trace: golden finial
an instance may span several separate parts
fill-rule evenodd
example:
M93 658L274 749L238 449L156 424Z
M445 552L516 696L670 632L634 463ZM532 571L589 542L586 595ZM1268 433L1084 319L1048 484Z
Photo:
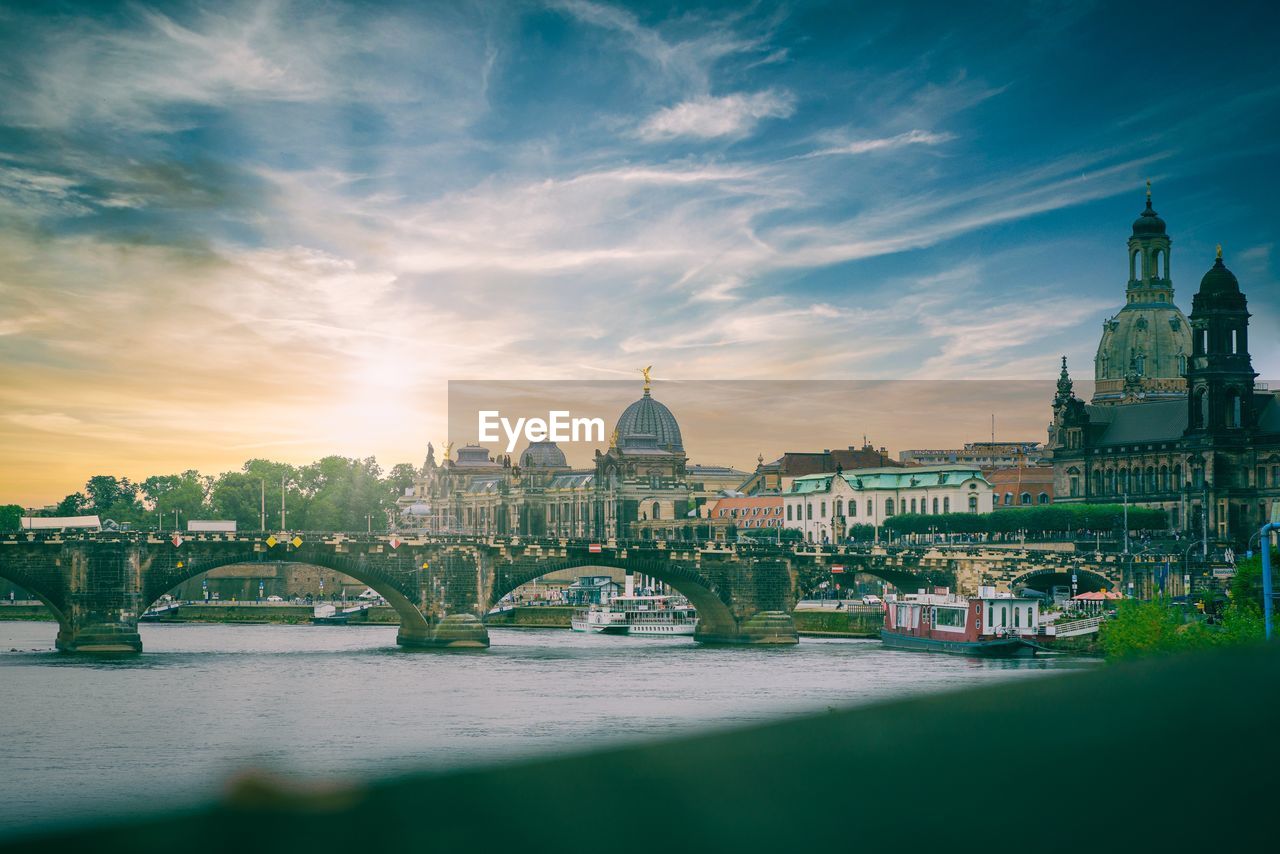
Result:
M650 365L646 367L637 369L642 373L644 381L644 385L643 389L646 394L650 391L651 381L651 371L653 366Z
M1216 255L1217 259L1221 260L1223 256L1222 245L1219 243L1216 248Z
M1146 183L1146 196L1149 202L1151 198L1151 180L1147 178Z
M613 449L617 447L618 434L618 430L615 426L610 436L609 443L609 448Z
M451 454L453 443L446 440L443 446L443 460L448 462L451 458Z

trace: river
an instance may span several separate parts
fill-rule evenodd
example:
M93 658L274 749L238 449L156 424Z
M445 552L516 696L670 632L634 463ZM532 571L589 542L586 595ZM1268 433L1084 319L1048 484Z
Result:
M498 762L525 755L554 753L749 723L913 694L957 689L1008 679L1033 678L1093 664L1076 659L989 661L882 649L878 641L804 639L797 648L705 648L685 639L641 639L587 635L561 630L491 629L492 647L486 651L446 653L406 652L394 646L395 626L339 627L204 624L142 625L145 654L131 659L98 662L52 652L54 623L0 623L0 831L95 819L144 808L184 805L212 795L238 768L264 768L281 774L359 779L389 775L401 769Z

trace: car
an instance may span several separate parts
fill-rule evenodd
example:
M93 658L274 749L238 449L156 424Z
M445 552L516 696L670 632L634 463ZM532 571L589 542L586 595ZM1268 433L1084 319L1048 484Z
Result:
M882 599L878 596L869 594L862 597L862 603L866 605L877 605L882 603Z
M268 596L266 601L271 602L282 602L285 600L280 596L276 595Z

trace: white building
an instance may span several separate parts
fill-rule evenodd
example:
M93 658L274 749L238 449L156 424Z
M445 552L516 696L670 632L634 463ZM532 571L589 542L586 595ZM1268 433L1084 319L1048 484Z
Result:
M888 517L905 513L932 515L951 513L985 513L994 511L992 487L978 467L966 465L938 465L917 467L864 469L797 477L783 496L785 527L799 529L809 542L832 542L844 539L850 526L862 524L879 527Z

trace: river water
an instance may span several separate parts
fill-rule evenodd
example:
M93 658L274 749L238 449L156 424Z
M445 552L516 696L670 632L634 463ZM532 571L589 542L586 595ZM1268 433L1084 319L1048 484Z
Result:
M498 762L525 755L583 750L631 739L649 739L1011 679L1035 678L1092 664L1076 659L993 661L883 649L878 641L804 639L797 648L704 648L686 639L606 637L559 630L490 629L492 647L486 651L447 653L405 652L395 647L395 626L341 627L183 624L141 626L145 654L132 659L97 662L53 653L54 623L0 623L0 835L19 829L106 817L150 808L181 805L216 794L229 775L248 766L288 774L356 779L385 776L401 769Z

